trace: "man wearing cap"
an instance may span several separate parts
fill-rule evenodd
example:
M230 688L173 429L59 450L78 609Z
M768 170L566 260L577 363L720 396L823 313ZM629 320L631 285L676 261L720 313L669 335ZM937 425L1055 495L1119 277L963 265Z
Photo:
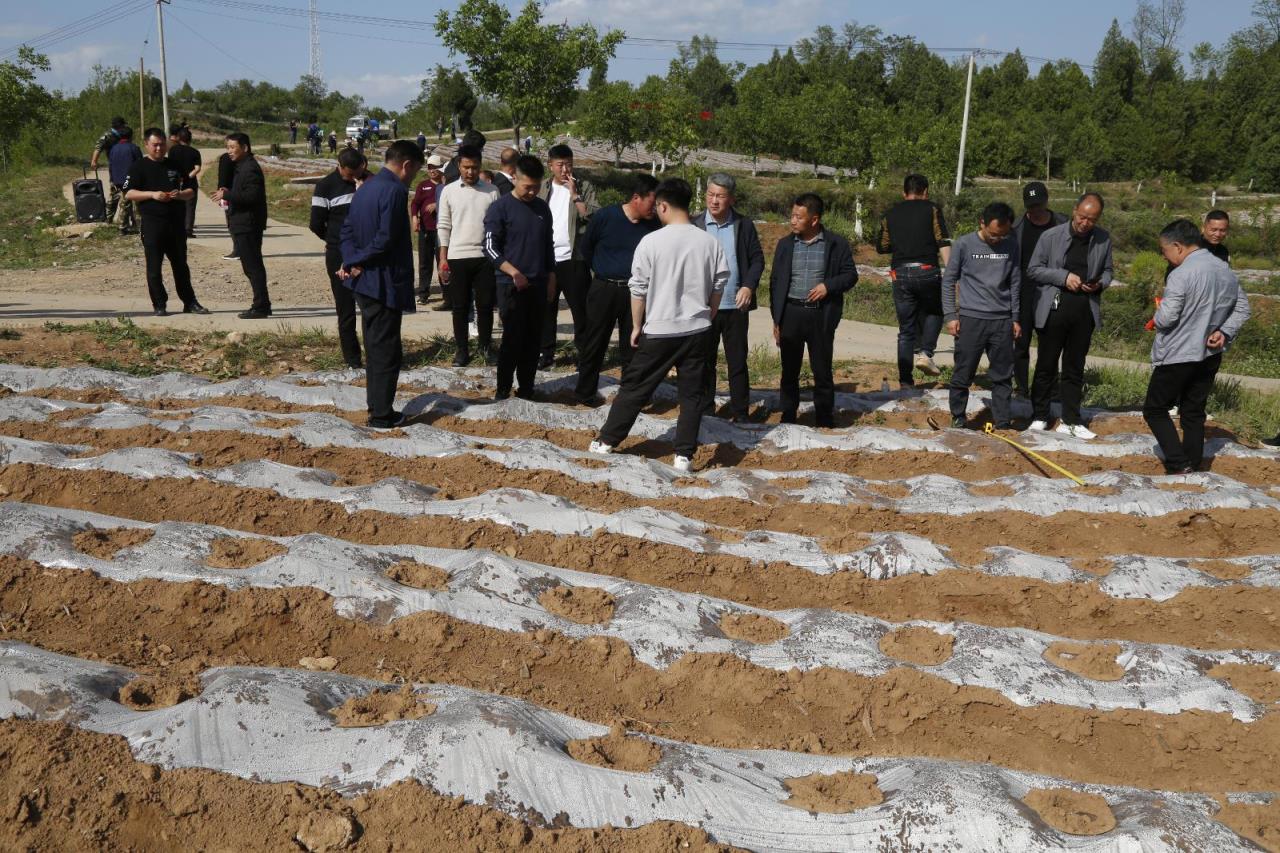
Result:
M950 237L941 208L928 198L928 181L923 175L911 174L904 179L903 200L890 209L882 221L877 246L879 253L892 255L890 266L894 300L899 326L897 357L900 386L914 386L913 366L927 375L935 376L940 373L932 358L942 326L941 291L941 271L950 259Z
M1042 182L1034 181L1027 184L1023 189L1024 214L1014 226L1014 237L1019 242L1022 286L1020 301L1022 335L1015 340L1014 372L1015 392L1022 397L1030 397L1029 375L1031 332L1034 322L1036 284L1027 274L1027 268L1042 235L1051 228L1067 221L1066 216L1048 208L1049 197L1047 187Z
M418 261L417 303L425 306L430 300L430 286L433 275L438 247L437 236L437 216L439 192L443 184L443 168L446 162L445 157L433 153L426 161L427 177L418 184L410 204L411 226L417 235ZM442 299L447 308L449 302L447 288L442 281L441 285Z

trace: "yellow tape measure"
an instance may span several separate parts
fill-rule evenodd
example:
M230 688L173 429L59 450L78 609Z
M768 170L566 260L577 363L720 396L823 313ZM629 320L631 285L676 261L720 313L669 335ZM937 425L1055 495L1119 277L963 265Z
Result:
M1082 486L1086 485L1082 479L1030 449L1002 435L997 434L994 430L992 423L988 422L985 426L984 431L987 435L991 436L1007 443L1058 472Z

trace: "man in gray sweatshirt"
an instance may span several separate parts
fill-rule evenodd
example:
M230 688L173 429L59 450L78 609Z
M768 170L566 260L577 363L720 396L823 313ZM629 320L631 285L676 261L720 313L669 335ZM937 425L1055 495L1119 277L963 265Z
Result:
M1193 473L1203 460L1205 407L1225 351L1250 315L1248 297L1227 265L1203 247L1201 231L1190 220L1180 219L1169 224L1160 234L1160 251L1173 268L1154 318L1156 338L1151 351L1153 368L1142 413L1161 449L1167 474ZM1168 411L1177 404L1184 436L1180 440Z
M672 367L677 366L679 411L674 440L674 467L681 472L690 471L705 406L703 372L706 368L708 347L718 343L709 334L731 271L720 241L692 224L688 213L693 190L683 179L667 179L655 191L655 211L664 227L642 238L634 251L630 282L634 356L622 373L621 387L597 439L590 444L590 452L608 454L627 436L640 411Z
M965 427L969 389L983 353L987 355L989 366L988 375L993 387L991 408L996 428L1009 430L1011 389L1014 361L1014 341L1020 334L1020 270L1018 241L1011 235L1014 213L1010 205L996 201L984 209L979 230L955 240L942 282L942 305L949 332L955 337L953 374L950 384L949 402L953 428Z

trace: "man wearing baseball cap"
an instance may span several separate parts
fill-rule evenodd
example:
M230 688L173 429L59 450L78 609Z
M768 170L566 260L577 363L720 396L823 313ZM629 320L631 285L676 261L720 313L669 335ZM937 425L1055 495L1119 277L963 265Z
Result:
M1027 266L1042 235L1051 228L1067 221L1067 216L1050 210L1048 206L1049 197L1047 188L1043 182L1033 181L1023 187L1024 214L1013 227L1014 235L1020 246L1020 256L1022 289L1020 302L1022 335L1015 340L1014 369L1015 392L1024 398L1029 396L1030 351L1035 303L1036 283L1027 276Z
M410 205L411 222L413 230L417 235L418 261L417 302L423 306L430 301L430 286L433 275L438 247L436 212L438 208L438 193L443 183L443 168L447 161L440 154L431 154L426 161L427 177L417 186ZM449 306L447 287L441 282L442 300L446 310Z

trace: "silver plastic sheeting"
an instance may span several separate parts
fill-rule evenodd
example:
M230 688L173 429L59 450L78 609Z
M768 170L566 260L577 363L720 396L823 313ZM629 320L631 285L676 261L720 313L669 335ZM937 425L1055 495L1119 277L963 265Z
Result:
M345 701L388 685L341 675L242 667L212 669L203 674L201 695L171 708L137 712L115 702L117 691L134 676L127 670L7 643L0 645L0 715L64 720L93 731L124 735L137 759L169 768L199 767L265 782L297 782L352 794L412 779L439 793L493 806L524 819L562 815L575 827L637 826L665 819L701 827L719 841L762 851L814 851L876 848L885 839L917 849L1005 851L1241 851L1255 848L1211 818L1216 804L1207 796L1082 784L985 765L922 759L851 759L772 751L727 750L656 738L663 756L650 772L624 772L578 763L567 754L567 741L604 735L606 728L511 699L440 684L414 688L438 709L425 718L357 729L337 728L330 712ZM786 805L785 779L850 771L876 775L885 802L847 814L814 814ZM1106 835L1084 838L1056 832L1019 801L1030 789L1063 787L1096 794L1107 800L1119 825Z
M959 623L907 622L953 637L953 653L947 661L928 668L898 661L879 651L880 639L902 626L865 616L822 609L765 611L718 599L609 577L558 569L479 550L466 551L405 546L368 547L316 535L272 539L288 551L247 569L216 569L205 564L213 542L221 537L250 538L247 534L211 526L168 522L152 525L75 511L18 504L0 504L0 552L15 554L51 567L88 569L124 583L149 578L178 582L205 581L234 587L315 587L334 597L336 611L347 617L382 620L433 611L498 630L518 632L549 628L574 638L603 635L625 640L639 661L662 669L688 653L731 654L758 665L779 670L829 667L874 677L901 665L926 671L955 684L993 689L1021 706L1049 703L1106 710L1129 709L1174 714L1189 710L1225 712L1245 722L1259 718L1263 710L1248 697L1203 673L1217 664L1238 663L1280 668L1280 654L1257 652L1194 652L1172 646L1124 642L1117 659L1124 676L1113 682L1094 681L1063 670L1043 658L1047 649L1060 638L1034 631ZM604 624L581 625L550 613L538 600L541 593L556 586L602 588L615 598L614 616ZM131 527L154 530L152 539L103 560L76 550L73 536L91 528ZM775 642L758 644L728 638L718 625L729 614L761 614L785 624L789 636ZM448 588L438 591L407 587L385 576L391 565L406 558L450 572Z

